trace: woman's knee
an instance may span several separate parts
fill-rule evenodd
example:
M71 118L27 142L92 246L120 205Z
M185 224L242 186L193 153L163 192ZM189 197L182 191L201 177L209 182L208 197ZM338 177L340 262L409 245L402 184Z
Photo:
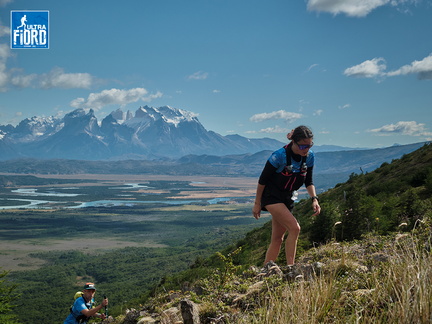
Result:
M284 237L282 236L278 236L276 237L272 237L271 240L271 244L275 245L276 246L280 246L282 244Z
M301 229L300 225L297 222L295 225L288 229L289 234L296 236L299 236Z

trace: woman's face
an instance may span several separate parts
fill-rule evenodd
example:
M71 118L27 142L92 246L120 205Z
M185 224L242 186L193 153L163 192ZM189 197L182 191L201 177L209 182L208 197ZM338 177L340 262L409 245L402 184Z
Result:
M309 139L303 139L297 142L293 141L293 144L292 149L294 153L303 156L307 156L309 150L313 145L313 139L311 138L307 138Z

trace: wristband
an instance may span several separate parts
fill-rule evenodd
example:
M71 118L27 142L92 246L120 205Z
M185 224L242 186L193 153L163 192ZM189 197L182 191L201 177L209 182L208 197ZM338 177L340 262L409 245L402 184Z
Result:
M310 198L312 199L312 201L316 199L319 203L319 199L318 196L314 196Z

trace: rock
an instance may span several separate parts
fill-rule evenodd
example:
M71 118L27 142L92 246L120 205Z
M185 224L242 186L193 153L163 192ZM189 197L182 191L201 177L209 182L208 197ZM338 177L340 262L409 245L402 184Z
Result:
M199 316L199 309L198 305L187 299L185 299L180 302L181 313L183 320L183 324L198 324L200 323Z
M133 324L137 323L137 319L139 318L140 314L140 312L134 309L128 309L127 311L126 309L126 314L123 322L121 323L128 324Z
M145 316L147 317L143 317L136 323L139 324L154 324L158 322L153 318L149 316Z
M372 255L372 259L376 262L387 262L389 258L387 254L386 256L384 253L375 253Z
M236 296L234 296L232 304L233 306L244 310L249 309L250 309L251 305L250 301L255 299L254 296L259 294L259 292L263 289L264 283L264 281L259 281L253 284L254 285L249 286L245 294L239 294Z
M182 324L183 322L180 311L179 309L175 307L172 307L162 312L161 316L161 320L160 323L163 324Z
M295 264L291 266L282 267L282 271L286 280L292 281L309 280L313 279L317 275L323 273L324 264L320 262L315 262L312 264Z

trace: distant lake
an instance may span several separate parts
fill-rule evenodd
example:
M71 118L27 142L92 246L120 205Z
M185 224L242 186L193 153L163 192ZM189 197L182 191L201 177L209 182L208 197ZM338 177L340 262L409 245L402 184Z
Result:
M159 204L180 205L198 203L217 204L217 203L231 200L232 198L215 198L208 200L182 200L178 199L170 200L145 201L118 200L104 200L94 201L82 203L78 206L68 207L66 208L75 208L96 207L109 207L130 206L134 206L138 204Z
M199 203L208 204L218 204L216 203L228 201L236 197L229 198L225 197L226 198L217 198L206 200L182 200L178 199L170 200L146 201L124 200L100 200L96 201L84 202L76 206L66 206L61 208L75 208L98 207L117 207L121 206L130 207L135 206L139 204L160 204L179 205ZM24 202L26 204L18 205L4 206L0 206L0 210L9 209L36 208L34 209L51 209L55 207L43 206L38 206L42 204L44 205L51 204L59 204L63 202L55 201L37 200L23 199L3 199L5 200L12 201L12 200ZM0 202L1 205L1 199Z
M98 207L117 207L121 206L130 207L142 204L163 204L174 205L197 204L215 204L228 201L236 197L229 197L206 199L191 199L187 200L181 199L174 199L146 200L132 199L128 200L124 199L99 199L91 200L88 194L80 193L81 187L68 187L66 188L49 189L23 188L11 190L11 193L17 194L17 196L23 196L23 198L8 198L0 199L0 210L13 209L44 209L63 208L70 209L75 208ZM136 183L128 183L120 186L107 186L105 189L121 191L113 195L120 197L129 197L138 189L153 189L149 186ZM89 201L77 201L71 200L65 201L36 199L31 197L51 197L70 198L84 196L89 197ZM157 195L159 194L150 192L141 196ZM62 191L75 190L79 193L67 193Z
M65 197L75 197L81 195L79 194L60 193L58 192L52 191L44 192L37 192L38 189L30 188L32 189L26 188L22 189L18 189L10 191L12 192L28 196L46 196ZM79 189L77 188L72 188L75 189Z

